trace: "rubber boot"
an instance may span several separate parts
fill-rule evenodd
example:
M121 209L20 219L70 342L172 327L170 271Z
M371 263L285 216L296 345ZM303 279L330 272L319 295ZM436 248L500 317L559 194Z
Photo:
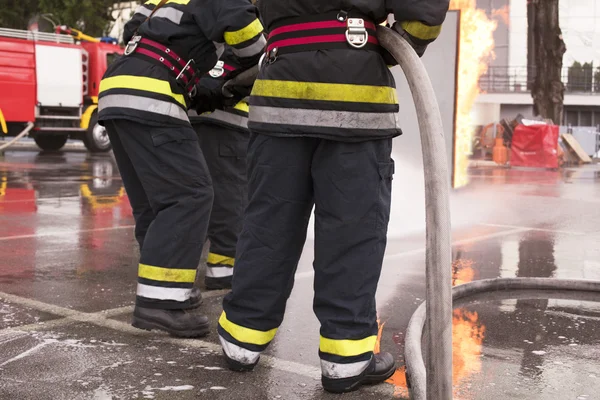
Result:
M206 336L209 332L210 328L208 318L204 315L190 313L183 310L171 310L144 308L136 306L134 309L132 325L137 328L145 330L159 330L167 332L172 336L185 338L200 337Z
M370 384L375 384L383 382L391 377L395 371L395 364L394 357L389 353L380 353L374 355L369 364L362 374L354 377L335 379L322 376L322 384L324 389L329 392L336 393L347 393L358 389L361 385Z
M203 301L201 292L199 288L193 288L190 297L190 305L182 309L193 309L197 308L201 305Z

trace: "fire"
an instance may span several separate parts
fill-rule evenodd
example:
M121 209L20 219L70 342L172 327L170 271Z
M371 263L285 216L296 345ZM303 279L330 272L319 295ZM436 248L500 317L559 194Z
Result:
M377 319L378 327L378 332L376 341L374 349L374 353L376 354L380 353L380 345L383 331L384 325L385 327L385 322L381 323L380 319Z
M469 157L472 153L472 137L474 133L471 112L476 99L480 92L479 85L479 79L487 70L488 66L487 61L489 56L493 54L494 45L493 34L497 27L497 22L489 19L483 10L476 9L476 0L451 0L450 9L461 11L459 60L458 71L458 83L455 149L454 187L458 188L466 185L469 181L467 173Z
M470 312L463 309L456 309L453 313L453 382L454 386L460 389L459 385L466 379L475 374L481 371L481 353L483 340L485 336L485 326L480 324L477 312Z
M475 277L475 271L473 267L475 261L468 259L458 259L453 262L452 266L453 274L453 286L459 285L473 281Z
M409 396L408 386L406 378L406 367L402 366L401 368L397 369L392 377L385 382L394 385L394 392L393 396L396 398L408 398Z

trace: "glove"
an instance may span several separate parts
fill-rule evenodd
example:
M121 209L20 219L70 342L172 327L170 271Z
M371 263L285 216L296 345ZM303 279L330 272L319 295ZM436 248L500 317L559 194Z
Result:
M222 89L223 94L225 98L224 102L226 106L230 106L230 107L234 106L242 100L250 95L252 91L253 86L226 85L224 85Z
M395 22L392 28L402 36L413 48L419 57L422 57L426 50L428 45L419 43L409 34L404 30L399 22Z
M221 90L222 86L219 86L215 88L207 88L206 86L196 85L196 94L192 99L191 106L199 115L208 112L213 112L217 109L222 109L224 106L225 98Z

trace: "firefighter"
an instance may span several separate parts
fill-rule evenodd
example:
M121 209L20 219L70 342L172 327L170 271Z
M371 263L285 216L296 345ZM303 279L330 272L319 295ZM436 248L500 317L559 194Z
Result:
M199 115L193 109L189 113L191 122L195 129L213 181L214 201L208 228L208 237L210 244L204 281L206 289L210 290L231 288L236 246L242 223L242 217L247 201L246 154L249 136L247 127L248 113L248 103L243 100L234 106ZM221 87L226 79L241 68L236 62L231 48L226 47L224 54L214 68L200 80L200 85L208 87ZM248 95L251 88L247 88Z
M287 300L293 287L295 271L304 245L311 209L315 206L314 311L321 324L319 354L321 359L322 383L325 390L339 393L351 391L363 384L383 382L395 372L394 357L388 353L374 354L377 331L375 295L384 255L391 200L391 182L395 165L391 158L392 138L402 134L395 117L399 108L394 79L386 64L390 56L379 47L375 28L393 12L396 22L393 28L406 38L421 56L429 43L438 36L449 5L449 0L331 0L261 0L259 10L269 36L265 55L250 98L249 128L251 133L248 155L249 199L238 244L232 291L224 298L224 311L219 320L218 333L229 368L238 371L253 370L261 353L273 339L283 319Z
M136 302L132 326L143 329L159 329L181 337L205 336L209 330L208 319L203 315L188 313L183 310L199 303L199 294L192 292L213 200L212 181L195 132L188 119L187 110L191 105L202 113L241 100L235 96L224 97L220 88L208 90L198 86L199 78L213 67L227 43L243 70L257 64L266 42L256 8L247 0L150 0L137 8L124 30L125 55L109 67L100 85L99 104L99 120L106 126L136 221L136 237L141 246Z

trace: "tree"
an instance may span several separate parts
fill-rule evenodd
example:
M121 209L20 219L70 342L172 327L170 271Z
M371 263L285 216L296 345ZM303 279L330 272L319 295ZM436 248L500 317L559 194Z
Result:
M93 36L101 36L105 34L113 21L112 14L112 10L115 0L4 0L9 2L7 6L0 7L0 27L18 29L27 29L29 22L37 16L41 14L48 14L51 20L59 24L67 25L82 30L87 34Z
M0 27L4 28L19 29L26 29L30 18L35 15L38 9L38 1L30 0L5 0L0 8Z
M528 0L528 26L529 44L528 55L529 69L534 74L531 87L534 104L534 113L557 124L562 123L563 117L564 85L561 78L562 73L563 59L566 49L559 23L559 0Z

